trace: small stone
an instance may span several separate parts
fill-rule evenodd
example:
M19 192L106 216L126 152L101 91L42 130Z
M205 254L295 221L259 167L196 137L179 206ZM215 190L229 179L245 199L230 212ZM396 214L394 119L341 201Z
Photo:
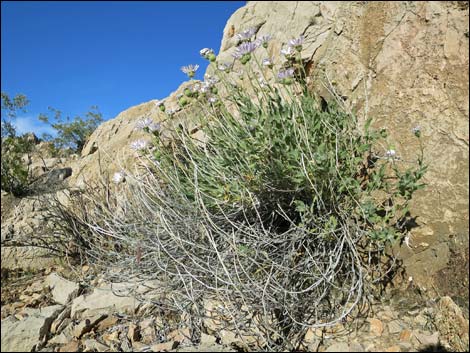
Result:
M436 332L430 335L418 332L414 332L414 337L424 346L437 346L439 343L439 334L440 333Z
M132 343L136 341L139 341L141 337L139 328L136 324L132 323L129 326L128 332L127 336Z
M94 351L103 352L108 350L110 348L104 344L101 343L94 339L86 339L83 343L85 350L83 351Z
M413 323L421 327L425 327L428 321L426 317L424 315L420 314L416 316L413 321L415 322Z
M406 329L405 329L401 331L399 339L401 340L399 341L409 341L411 337L412 333L410 330Z
M159 343L152 346L151 349L152 351L156 352L165 351L169 351L177 347L177 343L172 341L168 341L168 342Z
M79 342L74 340L59 348L59 352L75 352L79 351Z
M99 322L99 324L97 326L97 330L98 332L103 331L115 325L116 325L119 320L119 318L115 316L110 316Z
M393 320L387 324L389 333L392 334L396 334L401 332L404 326L400 320Z
M115 331L111 333L107 333L102 336L104 341L107 345L111 345L113 343L119 342L119 331Z
M208 335L204 333L201 333L201 336L200 341L201 345L208 345L215 344L216 342L216 337L212 336L213 335Z
M384 328L384 327L383 323L379 320L375 318L370 318L366 320L370 323L370 332L371 332L377 336L381 336L383 332Z
M338 342L340 343L335 343L327 348L325 351L326 352L349 352L350 350L350 348L348 344L343 342Z

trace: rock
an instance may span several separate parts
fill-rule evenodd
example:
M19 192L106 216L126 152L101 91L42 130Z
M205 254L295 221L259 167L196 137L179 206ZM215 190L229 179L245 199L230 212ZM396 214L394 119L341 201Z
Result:
M439 301L438 306L438 310L434 319L434 323L440 335L441 342L450 348L455 351L464 351L468 350L469 344L469 322L463 315L461 310L450 297L442 297Z
M211 345L215 344L217 339L214 336L205 334L206 333L201 333L201 336L200 341L201 345Z
M79 350L80 344L78 341L74 340L59 348L59 352L78 352Z
M65 305L77 295L79 290L79 284L65 279L61 277L56 273L52 273L46 277L45 282L51 289L53 298L55 302L61 304Z
M141 336L139 327L136 324L132 323L129 326L127 336L132 343L133 343L136 341L140 341Z
M119 319L118 317L114 316L110 316L98 323L97 327L97 331L99 332L104 331L111 327L116 325L118 323Z
M97 315L94 317L90 319L85 319L75 326L73 332L73 336L77 338L80 338L85 334L89 332L101 321L106 318L107 314L100 314L102 315Z
M400 341L409 341L412 335L412 332L410 330L406 329L405 329L403 330L402 330L399 337Z
M384 328L384 327L383 323L379 320L375 318L368 318L367 320L370 324L370 330L373 334L377 336L381 336L383 332Z
M1 351L30 351L33 349L40 349L47 340L47 336L53 321L59 314L62 310L64 306L58 305L37 309L28 308L24 311L29 315L22 320L18 320L11 316L6 319L1 321Z
M160 343L153 345L152 344L151 350L155 352L165 351L169 351L177 347L177 342L169 341L167 342Z
M91 294L79 296L72 301L71 312L71 316L73 319L90 317L100 314L110 314L113 312L133 314L138 304L133 297L125 296L118 296L113 293L110 286L106 286L101 288L95 288Z
M83 346L85 347L84 351L88 351L95 352L95 351L100 352L104 352L109 350L109 347L104 344L101 343L94 339L86 339L85 341L84 339Z
M66 307L58 316L51 325L51 329L50 330L51 334L55 334L59 332L58 329L61 325L64 320L68 318L70 318L71 309L70 307Z
M325 351L326 352L350 352L350 348L348 344L343 342L338 342L340 343L334 343L334 344L329 346Z
M149 344L154 343L157 339L157 334L155 328L155 322L154 318L150 318L140 322L139 327L140 325L141 338L142 336L141 341L145 344Z
M401 332L404 327L404 324L399 320L393 320L387 324L389 334L396 334Z
M427 334L420 332L414 332L414 336L421 345L426 346L438 346L439 344L439 334L440 333L436 332L432 334Z

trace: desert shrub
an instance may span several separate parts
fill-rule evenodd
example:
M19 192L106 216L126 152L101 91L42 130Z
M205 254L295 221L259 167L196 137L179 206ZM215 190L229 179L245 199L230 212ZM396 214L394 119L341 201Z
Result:
M106 269L121 269L110 273L110 280L122 280L133 274L145 279L157 279L163 282L166 294L159 304L172 307L204 322L209 314L236 332L250 331L265 349L297 349L307 329L334 325L350 314L365 295L386 273L381 257L387 245L402 241L406 235L409 203L415 191L424 186L420 181L426 169L421 152L416 161L404 161L388 142L386 130L372 130L370 118L360 130L356 117L338 103L322 104L306 88L307 81L300 58L302 37L291 41L284 54L290 67L278 69L269 61L254 65L262 76L260 81L251 65L241 77L252 89L242 88L229 72L232 66L215 62L210 49L200 51L219 72L219 77L196 83L178 99L181 106L198 106L199 113L174 121L173 112L160 102L160 109L168 113L168 120L159 125L146 118L137 125L152 134L154 148L144 141L134 141L131 145L138 155L143 173L119 172L113 177L118 189L110 193L106 203L94 202L93 214L84 221L90 231L86 253L90 260ZM257 59L251 54L270 38L251 41L252 32L242 32L234 57L242 65ZM190 78L194 76L197 66L183 67ZM409 132L420 138L419 128ZM170 140L163 134L165 129L172 135Z
M44 135L43 138L54 143L56 151L75 153L80 153L84 146L88 138L103 121L102 115L96 106L93 106L85 115L84 117L76 116L72 119L68 116L64 118L59 110L49 107L50 112L53 114L53 123L51 120L46 114L40 114L39 120L50 125L50 126L56 130L56 134L54 137L50 135Z
M23 162L22 158L25 153L29 153L32 149L32 145L27 136L18 136L14 125L14 121L18 111L24 111L29 102L25 95L17 94L14 98L10 98L7 93L3 92L1 94L2 103L1 136L1 189L12 193L17 196L23 195L27 190L29 181L27 165Z

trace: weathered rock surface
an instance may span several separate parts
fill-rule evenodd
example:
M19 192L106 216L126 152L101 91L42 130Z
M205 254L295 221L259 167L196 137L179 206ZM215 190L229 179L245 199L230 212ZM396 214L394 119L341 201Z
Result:
M71 316L73 319L82 318L88 318L103 314L110 314L114 312L132 314L137 308L139 303L131 296L118 296L114 294L110 286L104 286L100 288L95 288L91 294L80 296L73 300L71 306Z
M79 288L79 284L65 279L61 277L56 273L52 273L46 278L45 282L52 290L53 299L56 303L65 305L78 294Z
M63 306L58 305L37 309L26 309L28 316L18 321L13 315L1 321L1 349L3 352L10 351L23 351L27 352L40 345L47 340L46 337L49 331L52 322L62 310Z

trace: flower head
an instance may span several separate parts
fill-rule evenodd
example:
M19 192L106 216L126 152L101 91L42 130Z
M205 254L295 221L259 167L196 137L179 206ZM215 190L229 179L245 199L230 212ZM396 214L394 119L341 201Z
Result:
M290 46L289 46L286 48L281 49L281 54L285 56L288 60L289 59L293 58L295 53L293 48Z
M134 141L130 144L130 148L136 151L143 150L147 148L148 146L148 142L142 139L139 139Z
M289 40L289 47L293 47L298 51L300 52L302 50L302 46L304 42L304 38L302 34L300 37Z
M199 66L199 65L195 64L197 65L190 65L181 67L181 71L186 74L187 74L189 78L195 77L194 76L196 71L198 70Z
M269 34L265 35L264 35L257 39L258 44L263 47L266 48L268 47L268 43L272 38L273 37Z
M391 150L387 150L385 155L390 158L395 158L396 156L396 151L393 149L389 149Z
M217 102L219 100L215 97L211 97L207 100L211 103L212 103L212 104Z
M156 132L161 130L161 125L160 123L156 123L154 122L148 126L149 131L152 132Z
M125 175L126 175L124 171L122 170L118 172L117 172L114 174L112 179L115 184L118 184L124 181L125 179Z
M157 100L156 105L160 110L160 111L164 112L165 110L164 100L160 100L162 101L158 101Z
M206 59L207 59L212 62L216 60L216 55L215 57L214 50L212 50L214 49L204 48L200 50L200 55Z
M235 58L240 60L242 64L246 64L251 58L251 53L255 51L257 48L259 44L255 42L244 42L237 47L235 51L232 55Z
M142 130L149 127L153 122L154 121L150 118L149 117L142 119L138 121L137 122L135 126L136 129L138 129Z
M232 64L228 63L219 63L218 66L218 70L222 71L226 71L224 72L228 73L232 67Z
M421 127L419 126L417 126L412 129L412 133L417 137L420 137L421 131Z
M273 58L266 58L262 60L262 65L267 67L272 68L274 64L273 63Z
M277 73L277 78L282 81L282 80L291 79L294 75L294 68L290 67L287 69L283 70L279 70L278 75Z
M248 29L243 31L237 34L236 37L239 41L249 41L253 36L256 32L256 28L250 28Z

